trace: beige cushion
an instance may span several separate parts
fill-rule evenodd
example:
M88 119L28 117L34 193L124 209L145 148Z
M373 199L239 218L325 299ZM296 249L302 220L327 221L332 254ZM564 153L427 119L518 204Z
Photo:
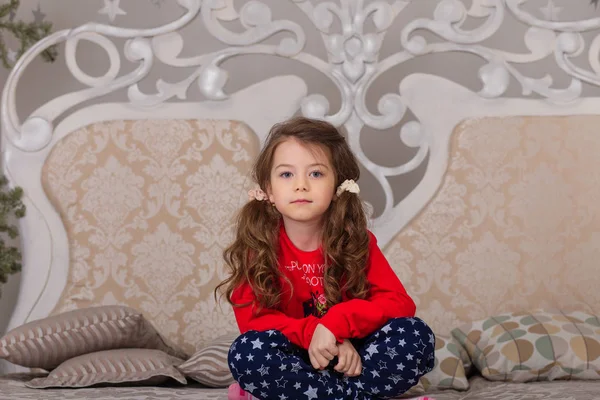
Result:
M437 390L451 389L463 391L469 389L469 383L466 376L471 366L468 354L460 345L458 345L452 336L444 336L436 335L435 358L435 364L433 370L421 377L418 383L401 396L402 398L418 396Z
M425 391L429 391L441 389L467 390L470 387L466 376L469 371L471 364L469 357L464 348L457 343L452 336L436 335L435 358L435 362L434 369L422 377L419 382Z
M66 135L51 149L42 171L43 186L50 200L60 214L69 239L70 263L66 285L53 313L100 305L126 305L142 312L161 334L190 354L223 333L238 331L232 309L227 303L215 304L213 290L227 275L222 253L233 237L232 218L246 200L250 183L249 172L259 147L258 138L247 125L235 121L217 120L121 120L92 124Z
M182 352L167 344L140 312L127 307L117 306L103 306L72 311L30 322L12 330L0 339L0 357L20 366L50 370L68 359L84 354L104 350L130 347L159 349L175 356L186 357Z
M504 314L495 316L464 325L453 330L452 334L465 348L476 367L484 377L494 380L523 382L562 379L600 379L600 321L597 316L583 312L568 312L535 310L531 312Z
M232 343L240 333L235 333L222 336L216 339L203 348L198 351L188 360L179 366L178 368L184 375L210 387L226 387L235 382L228 366L228 353Z
M67 360L51 372L47 377L34 379L26 383L26 386L33 388L66 387L84 387L102 384L139 384L156 385L162 383L171 378L183 384L187 383L186 378L174 367L184 361L173 357L159 350L145 349L120 349L118 350L109 350L86 354Z

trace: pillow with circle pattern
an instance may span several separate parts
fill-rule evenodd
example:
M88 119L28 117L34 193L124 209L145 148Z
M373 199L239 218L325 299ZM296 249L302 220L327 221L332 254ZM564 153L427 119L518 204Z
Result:
M435 362L433 370L421 377L417 384L407 391L402 397L412 397L422 395L433 391L449 389L463 391L469 389L469 383L467 378L471 365L469 357L465 350L450 336L440 335L436 334L435 354Z
M463 325L453 330L452 335L468 353L474 365L484 377L491 380L520 382L537 381L551 381L557 379L570 379L593 380L600 379L600 321L596 315L581 311L565 312L558 310L536 310L529 312L503 314Z

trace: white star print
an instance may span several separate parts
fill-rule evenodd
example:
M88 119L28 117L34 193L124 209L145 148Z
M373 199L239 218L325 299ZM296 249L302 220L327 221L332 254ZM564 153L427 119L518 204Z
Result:
M332 388L328 388L327 390L327 394L329 395L333 394L333 390Z
M405 367L403 364L404 363L399 363L401 364L397 364L397 369L401 371L403 371Z
M263 341L262 343L258 337L255 341L251 341L252 345L253 345L253 349L262 349L262 347Z
M381 327L381 331L385 332L386 334L392 329L390 325L389 324L387 325L382 328Z
M372 343L366 350L367 354L368 352L370 356L371 356L376 353L378 353L377 346L376 344Z
M261 382L262 388L267 388L271 385L270 384L269 382L266 382L266 380L263 380L263 382Z
M267 353L265 357L266 359L267 360L271 360L272 355L269 353L268 354Z
M235 357L234 357L238 362L241 358L241 354L240 353L236 353Z
M327 379L326 379L329 375L328 371L323 370L323 372L325 372L328 374L326 375L323 373L320 374L318 380L320 383L326 386L327 384Z
M251 382L249 384L245 385L244 390L250 392L251 392L258 388Z
M409 354L406 355L406 359L410 361L412 361L414 357L413 355L409 353Z
M294 386L295 389L299 390L301 388L301 384L298 382L296 382L296 384Z
M300 363L298 362L296 363L292 363L292 368L291 372L293 372L298 373L298 372L301 368Z
M283 394L282 394L279 396L280 400L286 400L287 398L288 397Z
M422 339L419 339L419 342L415 343L414 344L415 347L419 348L419 346L421 346L421 350L415 350L422 355L423 355L426 348L426 346Z
M391 339L390 337L386 337L384 342L387 343L388 343L392 340Z
M365 360L368 361L371 359L370 355L366 354L364 357Z
M407 381L409 384L414 384L416 383L415 379L412 379L412 378Z
M261 396L262 398L266 398L267 394L265 392L261 391Z
M380 377L380 374L375 370L371 371L371 372L374 378L375 377Z
M270 344L271 348L275 348L277 345L277 343L273 342Z
M420 336L420 335L419 331L415 330L414 329L413 334L416 336Z
M270 338L272 335L276 333L276 331L274 330L268 330L267 332L269 335Z
M391 385L385 385L384 390L388 391L392 389Z
M397 384L398 382L403 380L403 377L400 375L391 375L391 376L387 378L391 380L395 383L393 384Z
M285 381L283 377L279 378L281 379L275 380L278 388L285 388L285 383L286 385L287 381L286 379Z
M249 354L247 357L248 361L253 361L253 356L254 358L253 354Z
M434 344L435 344L435 338L434 334L429 334L429 343Z
M418 376L419 375L419 371L418 367L415 368L410 370L414 372L415 376Z
M244 336L240 341L245 344L247 341L247 337Z
M408 321L412 323L413 326L417 321L413 318L408 318Z
M283 371L287 369L287 365L283 364L281 364L279 368L280 368L280 371Z
M396 348L390 347L392 348L388 347L387 346L387 350L385 354L392 359L396 356L398 355L398 354L395 349Z
M364 387L361 381L359 379L355 384L357 388L362 389L360 390L364 390Z
M263 376L267 374L268 374L269 368L270 367L266 367L263 365L261 365L261 369L260 367L257 372L258 372Z
M307 396L308 400L312 399L316 399L318 398L317 393L318 388L311 388L313 387L309 385L308 390L303 393Z
M248 369L244 372L248 375L250 375L251 374L251 370Z
M401 326L398 330L399 333L405 333L405 329L402 327Z
M370 392L373 394L377 395L380 391L377 387L373 387Z
M379 361L378 365L380 369L387 369L387 363L382 361Z
M406 345L406 341L404 339L400 339L399 344L400 346L404 347Z
M278 349L276 354L280 359L281 360L282 360L288 357L287 356L287 355L279 350Z

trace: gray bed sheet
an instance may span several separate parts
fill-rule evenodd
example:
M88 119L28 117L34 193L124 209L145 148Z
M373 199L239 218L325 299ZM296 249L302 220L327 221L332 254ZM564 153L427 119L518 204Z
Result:
M22 374L0 376L0 400L31 399L45 399L50 400L75 399L112 400L118 399L147 400L166 400L170 399L181 400L227 400L227 394L225 389L210 389L197 384L192 384L185 386L127 387L105 387L74 389L30 389L24 386L25 381L32 378L32 375ZM445 391L428 394L436 400L600 400L600 381L562 381L527 383L523 384L498 382L490 382L480 377L473 377L471 381L471 387L467 392Z

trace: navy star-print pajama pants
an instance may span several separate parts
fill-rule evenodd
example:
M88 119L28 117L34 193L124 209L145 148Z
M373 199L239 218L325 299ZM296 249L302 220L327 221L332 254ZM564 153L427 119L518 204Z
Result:
M430 328L420 318L397 318L391 320L380 329L362 340L352 340L361 358L363 367L361 375L354 377L346 377L332 369L337 359L333 360L329 367L321 371L315 370L310 363L307 351L291 343L280 331L272 330L263 332L249 331L237 338L231 346L228 357L229 366L233 376L243 389L259 399L279 400L350 399L375 399L397 397L416 384L421 376L432 370L434 363L435 338Z

